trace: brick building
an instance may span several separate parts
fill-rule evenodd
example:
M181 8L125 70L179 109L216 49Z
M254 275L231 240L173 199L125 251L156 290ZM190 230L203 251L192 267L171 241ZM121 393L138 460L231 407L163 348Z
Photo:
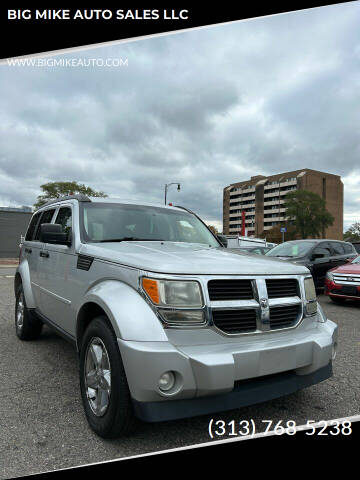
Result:
M299 189L311 191L321 196L326 202L326 208L335 218L334 223L324 233L324 238L343 239L343 184L340 176L305 168L300 170L291 171L266 177L261 175L251 177L249 180L232 184L224 188L223 197L223 233L227 235L239 233L241 226L241 212L245 209L246 221L246 227L249 235L257 236L276 225L284 225L285 205L284 197L290 191Z

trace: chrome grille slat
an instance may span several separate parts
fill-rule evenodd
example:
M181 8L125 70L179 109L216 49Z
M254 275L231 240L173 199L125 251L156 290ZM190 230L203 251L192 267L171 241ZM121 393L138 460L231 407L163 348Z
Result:
M338 284L347 285L357 286L360 285L360 275L356 274L333 274L334 282ZM348 279L352 278L351 279L351 280Z

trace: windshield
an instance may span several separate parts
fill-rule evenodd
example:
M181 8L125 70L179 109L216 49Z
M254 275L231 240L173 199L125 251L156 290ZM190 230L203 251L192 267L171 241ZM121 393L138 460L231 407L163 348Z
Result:
M203 223L195 216L185 211L173 210L167 208L107 203L97 203L83 203L81 210L81 230L83 241L89 242L134 241L138 240L151 241L164 241L194 243L204 244L213 247L220 247L218 242Z
M351 263L354 264L360 264L360 255L354 259Z
M293 257L301 257L306 255L316 244L316 242L302 241L297 242L286 242L277 246L273 248L265 254L268 256Z

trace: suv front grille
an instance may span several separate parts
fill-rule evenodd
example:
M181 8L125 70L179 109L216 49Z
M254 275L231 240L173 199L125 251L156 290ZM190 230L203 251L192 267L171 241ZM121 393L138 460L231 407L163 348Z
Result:
M291 297L299 295L298 290L298 283L296 279L290 279L267 279L266 282L267 290L268 294L268 298Z
M234 334L239 333L243 333L252 332L256 330L256 313L255 309L241 309L219 310L215 309L212 313L215 326L224 332Z
M301 321L303 313L303 306L302 289L300 283L302 277L296 276L288 277L278 276L266 278L254 275L250 278L225 278L209 279L207 283L213 325L226 334L236 334L271 331L295 327Z
M254 298L251 280L239 279L226 279L224 280L210 280L208 283L208 290L209 296L211 301L226 300L246 300Z
M286 305L288 306L272 307L270 309L270 328L272 329L287 328L293 326L296 322L298 318L300 306L298 305L290 305L292 306Z

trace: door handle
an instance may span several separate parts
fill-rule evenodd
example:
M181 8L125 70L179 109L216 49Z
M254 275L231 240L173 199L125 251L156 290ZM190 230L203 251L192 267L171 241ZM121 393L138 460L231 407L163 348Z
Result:
M40 254L41 257L47 258L49 257L49 253L47 252L45 252L41 251Z
M32 253L32 249L30 248L25 248L25 253L27 253L31 254Z

